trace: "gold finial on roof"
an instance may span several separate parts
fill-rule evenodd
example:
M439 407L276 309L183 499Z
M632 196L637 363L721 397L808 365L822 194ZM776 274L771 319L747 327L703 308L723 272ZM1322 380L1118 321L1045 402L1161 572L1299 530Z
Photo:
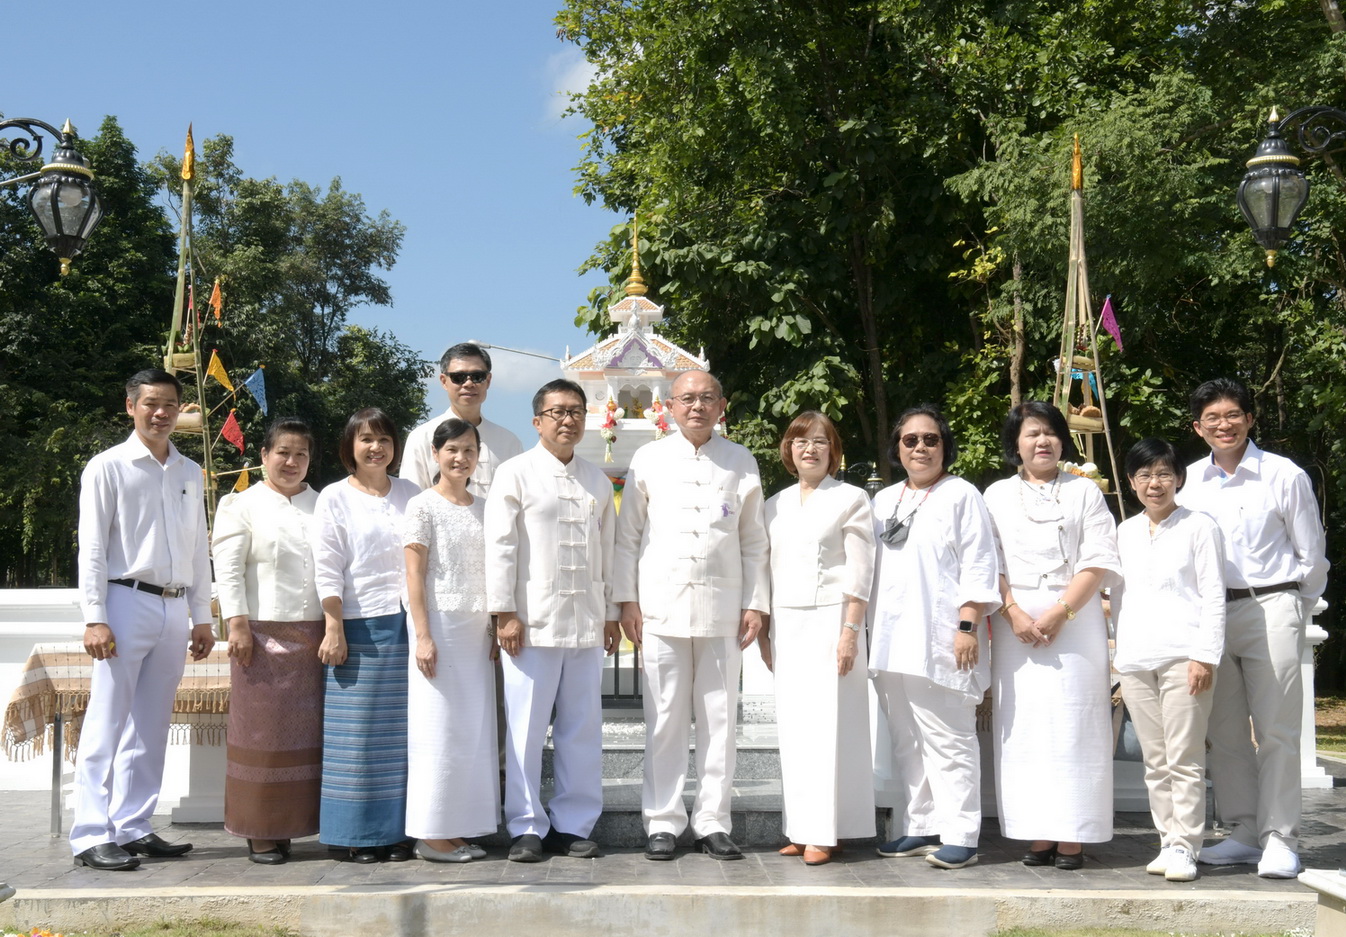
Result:
M1071 186L1073 191L1082 191L1083 185L1082 154L1078 134L1075 134L1073 146Z
M625 285L625 292L627 296L644 296L648 290L647 286L641 274L639 259L638 226L638 220L633 216L632 229L632 273Z
M195 151L192 130L192 125L190 122L186 137L184 157L180 174L183 181L193 181L195 173Z

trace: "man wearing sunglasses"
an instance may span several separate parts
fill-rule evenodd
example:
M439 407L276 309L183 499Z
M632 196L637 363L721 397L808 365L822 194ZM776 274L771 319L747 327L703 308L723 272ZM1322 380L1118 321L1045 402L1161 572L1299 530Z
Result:
M1297 854L1301 813L1300 730L1303 696L1300 666L1307 616L1326 585L1328 566L1318 505L1307 474L1290 460L1262 450L1248 437L1254 425L1253 397L1245 386L1230 379L1214 379L1199 386L1190 399L1194 430L1210 448L1212 454L1191 464L1179 500L1185 506L1212 516L1225 536L1226 626L1224 653L1216 673L1207 737L1210 747L1208 766L1221 819L1233 829L1227 839L1202 849L1197 861L1211 865L1257 864L1260 877L1294 879L1302 868Z
M441 358L439 380L449 397L450 408L412 430L406 440L400 474L425 489L432 486L437 471L431 441L435 428L447 418L456 417L475 425L480 436L479 460L468 487L473 495L484 499L488 493L495 469L506 460L522 452L523 448L517 436L504 427L485 419L481 413L491 381L491 361L487 351L474 343L459 343L449 348Z

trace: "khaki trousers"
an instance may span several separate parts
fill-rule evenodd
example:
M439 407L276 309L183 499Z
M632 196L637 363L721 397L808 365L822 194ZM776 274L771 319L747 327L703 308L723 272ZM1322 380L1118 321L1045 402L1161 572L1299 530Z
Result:
M1121 674L1122 693L1143 753L1151 813L1163 847L1185 845L1194 857L1199 855L1203 840L1206 808L1205 781L1207 725L1214 697L1213 689L1192 697L1187 686L1188 660L1180 659L1153 670Z

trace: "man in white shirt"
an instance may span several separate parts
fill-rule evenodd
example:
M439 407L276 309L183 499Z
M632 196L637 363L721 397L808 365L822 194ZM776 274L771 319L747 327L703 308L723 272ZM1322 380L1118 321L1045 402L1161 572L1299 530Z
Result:
M507 719L505 821L511 838L510 861L537 862L545 851L581 858L598 857L600 848L588 838L602 810L602 657L615 651L619 636L616 607L609 599L616 515L611 482L599 468L573 453L582 436L588 404L582 387L565 379L545 384L533 397L534 424L540 444L498 468L486 505L485 524L488 609L497 617ZM545 811L541 799L541 764L549 721L552 725L555 789Z
M643 656L646 733L642 803L647 838L646 859L672 860L677 840L690 823L682 798L687 772L689 724L695 715L697 790L690 822L697 847L717 859L740 859L742 854L731 838L730 796L736 758L735 729L741 651L755 640L769 607L769 568L761 485L756 461L746 449L713 433L726 404L719 381L707 372L689 370L675 379L667 402L681 432L642 446L631 460L618 521L613 596L621 605L621 627Z
M422 489L431 487L437 473L431 440L436 427L451 416L463 419L476 427L480 437L479 461L469 483L469 491L476 497L487 498L495 469L505 461L521 453L524 449L517 436L504 427L485 419L481 413L492 379L490 358L487 351L474 343L459 343L447 349L441 358L439 380L449 397L450 408L411 430L406 440L399 475L416 483Z
M1257 863L1259 875L1270 878L1295 878L1301 868L1297 853L1301 807L1300 741L1303 695L1300 667L1306 619L1326 584L1325 538L1308 475L1290 460L1261 450L1248 436L1254 422L1253 398L1245 386L1227 378L1203 383L1190 397L1194 431L1211 447L1211 457L1194 462L1187 469L1188 483L1179 496L1183 505L1214 517L1225 539L1226 624L1224 653L1217 671L1208 734L1209 770L1221 819L1232 827L1230 838L1201 850L1199 862L1214 865Z
M128 440L93 457L81 476L78 567L81 604L86 624L84 647L94 660L90 696L76 761L74 817L70 837L76 864L107 870L130 870L140 865L137 856L174 857L191 850L191 843L169 844L152 831L151 820L160 792L173 699L185 665L184 644L198 661L215 645L201 468L178 452L169 439L179 417L181 382L163 370L149 368L134 375L126 385L126 410L135 428Z

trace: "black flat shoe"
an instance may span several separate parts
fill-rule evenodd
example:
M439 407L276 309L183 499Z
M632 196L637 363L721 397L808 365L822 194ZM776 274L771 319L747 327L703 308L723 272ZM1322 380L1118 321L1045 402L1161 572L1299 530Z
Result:
M269 850L260 852L254 849L252 840L248 839L249 860L254 863L268 865L277 865L285 863L287 857L278 844Z
M91 847L74 856L74 865L78 867L85 866L101 870L113 871L135 870L140 864L140 860L129 854L126 850L114 843L108 842Z
M123 849L128 853L134 855L141 855L156 858L168 858L181 856L192 850L193 846L189 843L182 843L170 844L153 832L134 841L124 844Z
M1038 867L1052 865L1057 856L1057 846L1054 845L1045 850L1037 851L1029 849L1022 858L1022 865L1032 867Z
M389 846L387 852L387 861L394 862L402 862L409 861L413 854L413 849L414 843L410 841L405 841Z
M1082 869L1084 862L1084 858L1082 850L1080 852L1072 854L1067 854L1057 853L1054 864L1057 869L1070 871Z
M276 840L276 847L281 854L287 859L291 856L291 839Z
M350 847L345 849L335 847L328 850L337 861L346 861L361 864L372 864L380 861L379 852L375 847Z

